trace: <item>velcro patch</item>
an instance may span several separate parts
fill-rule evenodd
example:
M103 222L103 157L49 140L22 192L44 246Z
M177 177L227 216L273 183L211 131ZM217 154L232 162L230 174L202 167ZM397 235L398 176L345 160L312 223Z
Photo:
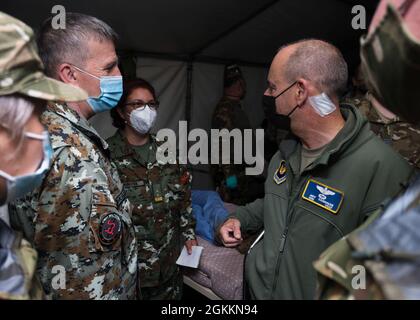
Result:
M302 198L330 212L334 214L337 214L340 208L344 198L344 193L338 190L316 181L312 179L309 179L303 192Z
M287 168L285 160L282 160L279 166L275 172L273 178L276 184L280 184L286 181L287 175Z
M122 224L121 219L119 215L115 213L110 213L105 216L100 223L99 228L99 239L102 245L109 246L116 242L120 237L122 233Z

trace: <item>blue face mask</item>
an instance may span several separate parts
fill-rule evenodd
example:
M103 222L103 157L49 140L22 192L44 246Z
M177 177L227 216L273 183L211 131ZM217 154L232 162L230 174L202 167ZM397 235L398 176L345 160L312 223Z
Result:
M97 113L108 111L114 108L118 103L122 95L123 91L123 85L122 76L106 76L98 77L92 74L73 65L76 69L86 74L99 80L101 93L98 97L88 97L87 102L96 114Z
M51 162L53 151L51 146L49 137L48 132L44 132L42 135L26 132L25 135L27 138L39 140L43 140L43 152L44 154L42 162L39 168L33 173L20 176L14 177L5 172L0 170L0 177L3 177L7 182L7 194L6 203L11 202L17 199L21 198L34 189L40 186L46 173L49 169Z

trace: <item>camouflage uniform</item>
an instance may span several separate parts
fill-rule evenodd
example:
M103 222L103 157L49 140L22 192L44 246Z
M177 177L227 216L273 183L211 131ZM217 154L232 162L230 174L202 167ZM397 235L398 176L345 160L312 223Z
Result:
M351 102L364 114L370 123L372 131L381 138L384 142L388 144L413 166L420 168L420 127L408 123L401 120L397 117L391 120L387 121L380 117L380 116L369 100L363 96L346 99L346 102Z
M32 29L20 21L0 11L0 96L13 96L17 94L44 100L74 101L85 100L88 95L82 90L47 77L43 74L43 65L38 55ZM36 276L35 271L37 263L37 253L28 241L22 238L21 234L12 230L0 217L0 299L40 299L44 298L42 286ZM0 205L0 210L8 216L7 205ZM0 123L1 128L8 124Z
M353 269L355 266L359 266L363 264L361 261L352 257L352 247L347 236L335 243L325 251L315 263L314 261L314 267L318 273L317 299L327 300L344 300L365 299L383 299L383 294L380 288L372 280L371 274L367 274L366 285L367 290L359 290L352 286L352 282L354 274ZM374 220L378 217L380 211L376 211L363 225L352 233L355 233L364 229Z
M37 259L37 253L32 247L29 242L22 238L21 234L15 232L10 228L0 218L0 257L2 261L6 261L4 265L0 265L0 299L27 300L27 299L38 300L43 299L43 290L35 274Z
M233 164L234 157L233 159L234 152L231 144L230 158L231 164L226 164L212 165L211 169L216 187L223 201L233 203L239 205L243 205L253 200L248 198L247 195L250 179L249 177L245 175L245 163L241 164ZM223 97L216 107L213 114L212 121L212 129L226 129L230 131L234 129L238 129L242 131L242 137L244 129L251 129L251 126L248 117L242 108L239 101L232 100L226 97ZM237 188L228 188L226 185L226 179L232 176L236 176L237 180ZM221 163L222 158L220 154L219 160Z
M54 151L52 166L41 187L32 194L14 204L10 214L12 226L23 231L27 239L33 243L39 254L37 272L46 294L55 299L136 299L137 246L131 216L131 206L127 198L115 167L110 161L106 142L102 140L86 119L82 118L65 104L49 105L42 117L42 121L47 127ZM65 268L65 288L53 287L54 275L51 268L59 264Z
M182 275L175 262L185 241L195 239L195 222L193 218L191 206L191 183L192 177L185 167L174 164L162 164L156 160L156 153L161 142L158 142L154 136L150 135L150 142L142 146L131 146L121 132L117 131L115 135L108 140L113 160L117 167L127 192L127 196L133 205L133 221L135 226L138 245L138 260L139 280L143 299L177 299L181 298L182 280Z
M418 230L420 223L420 180L418 176L412 178L416 182L410 183L410 187L395 200L388 203L384 210L380 209L367 221L360 227L328 248L314 264L315 268L318 272L319 286L318 294L320 299L420 299L420 275L419 271L420 261L420 250ZM365 271L366 283L364 287L357 287L355 267Z

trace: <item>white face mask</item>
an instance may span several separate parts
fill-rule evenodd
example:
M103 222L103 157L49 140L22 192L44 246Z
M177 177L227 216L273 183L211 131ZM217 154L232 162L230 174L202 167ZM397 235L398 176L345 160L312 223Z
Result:
M308 97L308 99L311 105L315 110L321 117L325 117L337 109L335 105L325 93L321 93L323 94Z
M141 134L145 134L149 132L153 126L155 122L157 114L156 110L152 108L149 107L149 105L145 105L144 109L139 108L132 111L130 115L130 124L135 130Z

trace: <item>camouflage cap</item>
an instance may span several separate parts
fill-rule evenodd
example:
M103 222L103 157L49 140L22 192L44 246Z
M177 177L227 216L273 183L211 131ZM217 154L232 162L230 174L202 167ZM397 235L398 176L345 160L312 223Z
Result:
M243 79L243 76L241 70L238 65L235 64L225 65L224 76L224 86L227 87L231 86L234 83L238 80L241 79Z
M37 48L32 29L20 21L0 11L0 95L6 95L15 93L19 93L40 99L56 101L79 101L87 99L87 94L83 90L45 76L43 71L44 67L40 58L37 53Z

